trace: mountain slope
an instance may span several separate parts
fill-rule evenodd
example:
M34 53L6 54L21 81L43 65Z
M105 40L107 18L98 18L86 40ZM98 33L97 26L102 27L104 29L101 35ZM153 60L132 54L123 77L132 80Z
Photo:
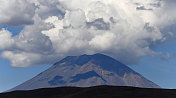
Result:
M64 86L71 86L86 87L100 85L107 85L128 86L142 87L151 88L159 88L159 86L152 82L148 80L142 76L125 65L110 57L102 54L96 54L92 55L88 55L74 56L69 56L58 62L53 65L52 67L33 78L22 84L12 89L13 90L29 90L39 88L53 87Z

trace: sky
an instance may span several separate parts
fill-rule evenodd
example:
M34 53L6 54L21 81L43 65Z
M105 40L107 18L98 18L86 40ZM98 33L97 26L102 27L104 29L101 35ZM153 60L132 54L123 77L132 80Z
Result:
M37 0L33 1L29 0L0 0L0 67L0 92L7 90L31 78L50 67L54 63L67 56L74 55L102 53L110 56L127 65L147 78L164 88L176 88L174 75L176 76L176 34L176 17L175 8L176 0L100 0L70 0L51 0Z

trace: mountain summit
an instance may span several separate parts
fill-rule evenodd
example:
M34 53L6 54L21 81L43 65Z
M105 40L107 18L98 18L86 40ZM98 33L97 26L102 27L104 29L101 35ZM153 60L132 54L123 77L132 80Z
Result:
M159 86L143 77L143 76L133 70L127 66L108 56L101 54L96 54L92 55L88 55L74 56L69 56L56 63L51 67L45 71L41 73L35 77L16 87L11 90L28 90L40 88L54 87L65 86L71 86L86 87L100 85L106 85L127 86L143 87L148 88L159 88Z

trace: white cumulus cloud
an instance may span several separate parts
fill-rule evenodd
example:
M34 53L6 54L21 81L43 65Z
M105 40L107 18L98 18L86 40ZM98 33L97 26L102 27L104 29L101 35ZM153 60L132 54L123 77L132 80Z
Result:
M34 16L36 7L33 3L30 3L26 0L0 0L0 26L5 25L11 25L15 26L27 24L33 24L34 20L33 22L32 18Z
M5 49L9 49L12 45L14 42L14 40L12 38L12 33L4 29L3 28L0 32L0 40L1 44L0 42L0 48L1 50Z

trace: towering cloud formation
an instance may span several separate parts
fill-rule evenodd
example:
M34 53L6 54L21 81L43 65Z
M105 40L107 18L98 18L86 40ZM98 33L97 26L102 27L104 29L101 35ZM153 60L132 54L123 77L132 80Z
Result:
M23 30L17 35L13 37L11 33L3 28L0 32L0 49L3 50L2 57L7 59L11 61L11 65L17 67L23 67L33 65L37 65L51 63L68 55L92 54L98 52L107 54L112 56L116 58L120 61L128 65L132 64L136 64L141 57L148 55L154 55L159 54L153 50L152 46L156 46L161 43L168 40L173 36L174 32L166 31L165 28L171 25L176 23L176 14L174 13L175 7L171 6L174 0L114 0L38 0L34 1L22 0L24 1L16 0L12 0L13 3L8 0L5 1L1 0L0 6L2 3L4 6L0 11L0 25L25 25ZM20 9L14 13L15 9L16 8Z

